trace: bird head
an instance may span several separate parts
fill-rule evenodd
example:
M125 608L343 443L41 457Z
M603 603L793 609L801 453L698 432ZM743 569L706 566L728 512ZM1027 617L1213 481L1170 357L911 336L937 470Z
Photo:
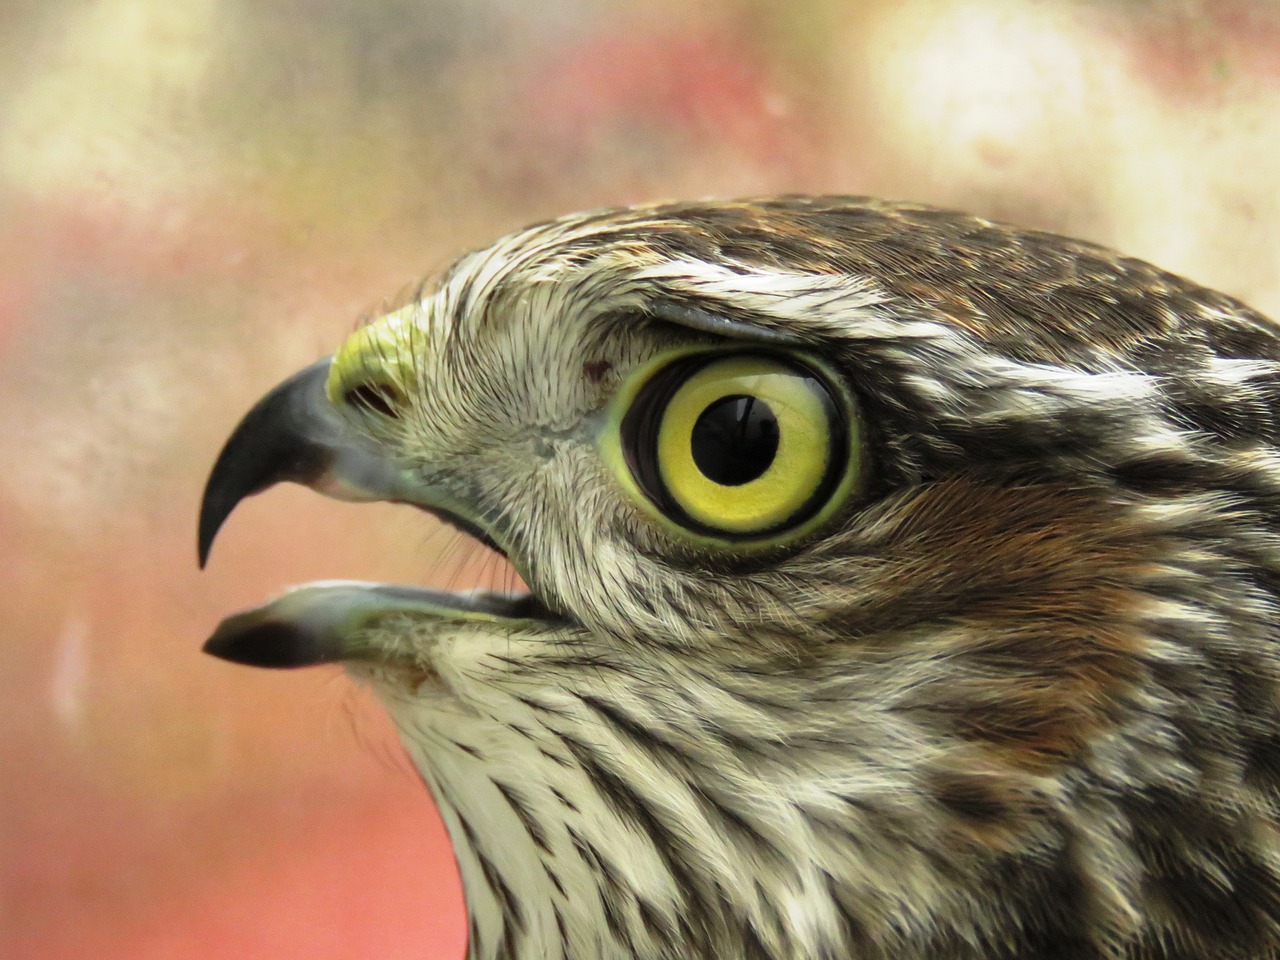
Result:
M1280 338L1267 320L1232 299L1088 244L934 209L851 198L782 199L609 209L533 226L459 260L432 289L354 333L333 355L281 384L244 417L213 468L201 513L201 560L237 501L285 480L339 497L403 502L434 514L508 556L529 587L527 596L341 582L308 585L223 622L206 648L228 659L273 667L339 661L378 692L443 813L463 872L474 958L727 957L802 958L1264 957L1280 943L1276 615L1280 473L1274 416Z

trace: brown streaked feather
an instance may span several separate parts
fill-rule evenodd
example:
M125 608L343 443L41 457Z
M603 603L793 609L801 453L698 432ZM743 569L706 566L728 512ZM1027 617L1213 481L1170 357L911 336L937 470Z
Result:
M534 591L566 619L549 635L429 639L450 711L399 688L386 698L450 821L474 913L472 955L482 959L750 957L766 960L1278 960L1280 943L1280 329L1239 301L1092 244L916 205L846 197L787 197L600 210L529 228L459 262L422 305L433 339L431 401L416 397L396 453L415 465L441 461L506 531ZM715 324L684 328L658 301L760 329L759 350L783 340L816 354L850 386L865 422L867 472L858 493L820 528L778 548L735 553L680 539L627 500L586 438L626 374L670 346L714 342Z

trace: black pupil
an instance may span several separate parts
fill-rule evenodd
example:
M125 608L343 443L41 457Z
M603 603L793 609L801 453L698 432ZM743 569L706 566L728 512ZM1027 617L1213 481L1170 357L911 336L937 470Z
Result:
M746 395L733 395L717 400L706 408L697 419L691 435L691 451L696 466L709 480L724 486L738 486L756 479L766 472L776 456L779 439L779 429L776 416L767 403L760 398Z

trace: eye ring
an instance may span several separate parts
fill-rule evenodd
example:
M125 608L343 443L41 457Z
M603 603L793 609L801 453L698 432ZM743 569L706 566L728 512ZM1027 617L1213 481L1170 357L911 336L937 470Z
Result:
M830 517L856 486L861 472L861 430L853 395L825 364L796 351L688 348L657 357L628 376L611 406L600 450L624 487L652 518L703 544L738 548L776 545L806 533Z

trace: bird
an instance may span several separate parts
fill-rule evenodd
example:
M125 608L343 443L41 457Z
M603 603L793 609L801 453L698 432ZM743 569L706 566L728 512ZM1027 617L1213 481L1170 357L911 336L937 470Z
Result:
M1239 300L1088 242L919 204L841 195L651 203L579 213L518 230L469 255L263 397L233 431L207 479L198 532L200 565L237 502L286 481L346 500L386 500L424 511L506 556L529 589L457 591L337 580L305 585L222 621L204 647L219 658L267 668L336 663L376 692L444 819L463 881L472 960L1184 960L1280 958L1280 328Z

